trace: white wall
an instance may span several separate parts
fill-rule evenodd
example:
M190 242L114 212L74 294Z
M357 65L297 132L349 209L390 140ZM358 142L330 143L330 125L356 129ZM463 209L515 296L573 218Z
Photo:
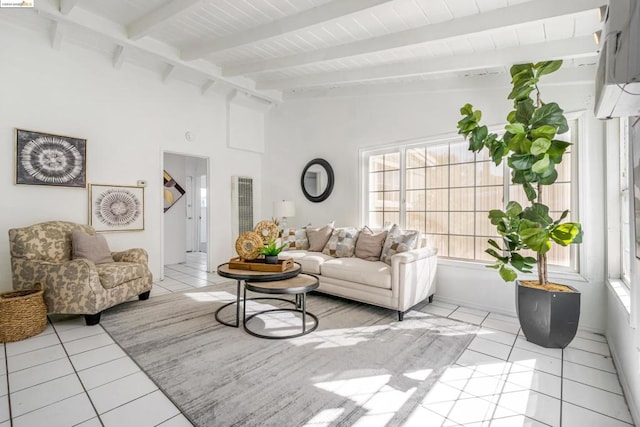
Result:
M471 92L429 93L315 99L311 100L290 100L269 112L267 121L263 211L268 215L274 200L293 200L296 205L296 217L288 220L291 225L322 224L335 218L337 226L360 225L358 198L359 190L358 149L364 147L374 147L401 141L455 134L461 106L469 102L484 112L483 121L487 124L502 124L512 105L506 98L509 83L506 77L504 89L479 89ZM604 236L603 187L604 170L602 158L603 132L601 123L595 120L590 112L586 114L586 134L583 140L580 191L584 206L580 215L586 234L584 248L584 269L581 277L574 275L557 280L576 286L582 293L581 327L602 332L605 328L604 285ZM465 305L480 307L497 312L515 314L514 292L513 285L503 283L494 271L477 264L446 261L439 264L437 298ZM306 163L316 157L326 158L333 167L335 174L334 193L324 202L315 204L305 200L299 185L300 175ZM544 89L541 85L545 102L556 101L567 111L590 109L589 100L593 90L589 84Z
M60 51L51 49L49 35L12 26L4 21L0 28L0 137L2 154L0 162L0 242L0 291L11 289L10 264L7 229L55 219L88 223L87 190L38 186L14 185L15 127L87 139L87 182L131 185L142 179L150 183L145 191L145 230L141 232L109 233L105 235L113 250L143 246L150 254L150 266L155 277L159 277L160 270L162 203L162 173L161 162L163 150L210 158L210 195L211 217L209 263L214 267L232 256L230 195L232 174L254 177L256 200L256 217L260 217L262 161L262 155L228 148L227 107L226 99L216 94L202 96L198 87L175 80L163 85L158 74L126 63L118 70L113 68L111 54L102 55L64 42ZM184 136L188 130L196 137L189 143ZM246 123L246 126L261 126L263 123Z

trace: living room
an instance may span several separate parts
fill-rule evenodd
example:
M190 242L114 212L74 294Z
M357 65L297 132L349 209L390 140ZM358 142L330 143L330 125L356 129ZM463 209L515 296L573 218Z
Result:
M289 200L295 204L295 216L286 219L291 227L321 226L334 220L337 227L369 225L365 158L394 149L463 141L456 131L460 107L469 102L483 111L483 121L496 129L504 127L506 114L511 110L509 66L518 61L534 62L564 56L545 57L545 46L525 38L536 25L545 26L547 44L559 37L570 18L569 39L582 39L601 27L595 2L563 1L577 11L559 11L557 18L538 17L512 39L513 29L496 28L491 36L480 34L474 43L440 35L448 47L433 42L433 50L442 49L440 55L468 56L467 63L478 61L484 46L510 53L508 63L442 66L439 72L430 71L423 58L423 73L348 81L350 69L332 71L310 72L305 86L305 71L291 71L287 78L267 78L260 87L253 80L258 72L229 78L207 59L194 63L178 58L175 47L153 36L179 16L163 19L135 37L128 37L119 22L126 21L128 2L118 0L111 9L94 0L36 1L33 8L1 8L0 135L4 141L1 208L0 291L12 290L8 230L55 219L85 224L89 223L89 196L86 188L56 188L34 185L16 185L16 128L86 139L87 183L92 184L133 185L144 180L144 230L104 234L112 251L141 247L149 253L149 266L159 290L167 273L166 244L169 239L162 207L162 175L166 154L194 156L208 161L208 250L202 261L210 273L235 255L234 210L232 206L232 177L252 177L254 220L274 218L274 201ZM600 120L594 116L597 46L594 42L588 52L577 42L559 72L544 77L539 86L545 102L557 102L566 112L578 139L577 157L572 158L574 184L571 205L585 231L584 243L571 253L568 267L550 270L550 277L581 291L580 333L607 341L620 382L631 419L595 411L592 416L607 425L631 425L639 419L638 335L636 310L640 303L635 287L640 271L632 231L621 227L620 177L621 123L634 124L628 118ZM516 316L513 284L505 284L482 258L463 260L439 252L435 304L467 308L500 316ZM319 204L306 200L299 184L304 165L316 157L327 160L336 175L332 195ZM465 19L458 11L470 6L476 15L528 3L513 1L468 1L462 6L443 0L450 18ZM360 2L371 7L422 7L430 11L426 1L395 1ZM289 14L328 3L320 0L293 6L277 2ZM162 6L165 2L154 1L134 9L139 18ZM580 419L559 417L558 423L531 417L541 425L577 425ZM0 425L20 425L20 416L0 417ZM623 230L631 241L628 255L620 249ZM0 387L0 397L8 413L10 392ZM622 260L626 256L629 281L624 286ZM208 0L199 3L231 8L227 3ZM511 425L528 425L529 418L513 419ZM11 374L0 369L0 379L6 383ZM530 0L544 10L549 1ZM3 359L9 359L9 344L3 346ZM108 417L95 417L96 422L108 425ZM369 18L367 9L358 12Z

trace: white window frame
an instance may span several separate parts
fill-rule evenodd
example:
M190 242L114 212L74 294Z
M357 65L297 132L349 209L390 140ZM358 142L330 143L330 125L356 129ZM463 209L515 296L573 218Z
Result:
M454 132L445 135L404 140L376 146L359 147L359 214L361 226L368 225L368 196L369 192L368 183L369 166L368 161L370 155L378 155L393 152L400 152L400 207L399 211L401 226L404 226L405 216L405 182L406 178L405 159L406 150L413 147L453 143L462 141L462 137ZM569 121L576 121L576 128L579 144L572 146L573 158L571 167L572 199L570 203L572 216L572 220L579 222L584 221L581 214L583 210L583 199L579 184L582 173L577 166L584 163L584 150L578 147L586 145L584 111L564 113ZM581 274L585 269L583 251L583 245L571 245L570 266L549 265L549 271L554 277L580 281L586 280ZM462 262L466 265L477 265L483 268L489 262L477 260L440 257L439 263L455 265ZM489 132L499 133L504 132L504 125L489 126ZM508 193L509 175L505 173L505 184L504 188L505 200ZM532 273L536 273L536 267Z

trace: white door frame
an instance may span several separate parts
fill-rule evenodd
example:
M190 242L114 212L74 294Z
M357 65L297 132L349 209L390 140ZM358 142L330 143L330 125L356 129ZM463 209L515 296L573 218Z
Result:
M211 206L211 193L210 189L211 175L211 163L209 157L196 154L163 149L160 153L160 170L158 176L161 177L164 170L164 154L172 154L203 159L206 161L207 189L207 206ZM160 281L164 280L164 269L165 265L164 256L165 251L164 248L165 241L164 222L164 211L163 202L164 198L160 196L160 205L158 209L160 222ZM211 253L210 240L211 232L208 230L207 248L207 265L206 270L211 272L210 251ZM209 227L211 220L211 209L207 209L207 215L206 222ZM164 188L163 182L160 190Z

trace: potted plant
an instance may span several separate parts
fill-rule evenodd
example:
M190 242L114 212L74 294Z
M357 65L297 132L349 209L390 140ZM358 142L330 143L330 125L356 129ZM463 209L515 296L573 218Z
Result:
M264 255L265 263L270 264L278 264L278 254L288 245L284 244L278 247L275 239L270 239L267 244L264 245L260 250L260 254Z
M530 274L537 265L538 281L516 281L516 307L520 323L527 340L545 347L564 348L573 338L577 330L580 308L580 294L573 287L548 283L547 254L554 243L564 246L581 243L583 234L581 224L574 222L563 222L569 211L565 210L557 220L549 216L549 207L543 203L544 188L554 184L558 176L556 169L570 143L555 139L556 135L567 132L569 128L563 110L555 103L543 103L537 84L542 76L558 70L563 61L544 61L544 62L513 65L510 70L513 88L507 99L513 99L514 108L508 115L504 134L500 137L494 133L489 133L486 126L480 124L482 111L476 110L468 103L459 110L464 117L458 123L458 133L469 139L469 150L476 152L487 150L493 162L499 166L505 157L511 172L511 183L522 185L530 205L523 207L515 201L509 201L504 210L490 210L489 218L502 238L501 244L492 239L487 240L491 247L485 251L497 261L489 267L497 270L503 280L508 282L517 280L517 271ZM537 257L523 256L521 251L532 250Z

